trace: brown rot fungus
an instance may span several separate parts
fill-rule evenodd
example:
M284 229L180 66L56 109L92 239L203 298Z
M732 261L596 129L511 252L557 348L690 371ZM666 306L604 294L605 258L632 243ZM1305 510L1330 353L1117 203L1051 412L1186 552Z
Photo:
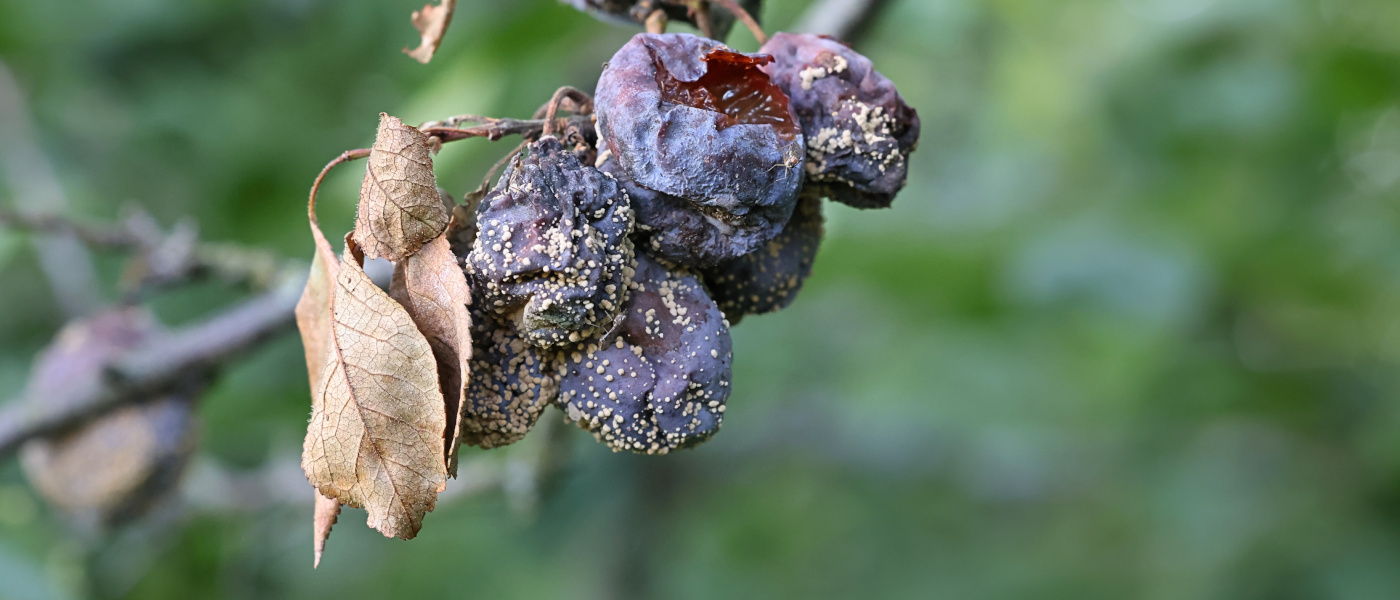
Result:
M783 93L760 68L771 58L734 52L713 40L686 34L638 34L612 57L599 80L595 100L602 151L599 164L614 160L613 174L655 194L640 194L634 202L640 235L663 232L647 241L659 256L693 266L709 266L753 251L777 235L790 216L803 178L804 138ZM706 242L689 245L669 231L678 227L711 230L707 233L688 233L684 238Z
M658 454L701 443L719 430L730 389L732 352L728 325L716 304L707 295L697 277L678 267L674 269L639 253L631 294L616 330L600 338L561 351L558 361L561 380L558 402L568 418L617 451Z
M808 179L832 199L859 208L887 208L906 181L909 154L916 148L921 125L916 111L903 101L893 83L874 69L870 60L838 41L818 35L777 33L760 49L775 60L762 68L789 97L806 139Z
M774 312L787 306L794 300L811 271L823 234L823 222L820 196L804 192L791 219L780 234L757 251L720 264L703 272L705 282L712 296L732 325L737 323L744 315Z
M532 429L542 411L557 396L558 382L543 352L521 338L511 323L501 321L484 311L472 310L472 338L473 346L463 419L462 443L487 448L501 447L520 440Z
M493 191L478 206L476 225L478 232L467 262L482 309L500 315L515 315L522 338L542 348L581 340L610 324L624 299L631 276L632 244L628 238L634 224L628 198L613 178L579 162L573 153L565 150L556 138L548 135L529 145L527 157L516 157Z

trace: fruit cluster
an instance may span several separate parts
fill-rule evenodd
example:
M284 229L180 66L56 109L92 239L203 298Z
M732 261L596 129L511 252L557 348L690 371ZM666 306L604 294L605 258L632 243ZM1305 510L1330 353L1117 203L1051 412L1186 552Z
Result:
M312 409L303 450L303 468L318 493L315 514L317 558L342 505L366 508L368 524L387 535L411 539L457 469L459 446L502 447L524 438L550 404L615 451L662 454L701 443L719 431L732 387L731 326L747 315L777 311L792 302L811 270L823 233L823 198L862 208L888 207L903 184L919 131L918 116L867 59L834 39L778 33L755 54L738 53L713 39L688 34L644 33L631 38L606 64L593 96L564 87L529 121L462 116L414 127L383 114L373 148L346 152L326 168L357 158L368 159L355 224L338 258L315 219L316 182L308 208L316 254L297 312L312 388ZM446 141L524 135L494 187L484 184L459 204L438 187L431 157ZM662 24L674 2L584 0L588 9ZM737 0L715 0L716 13L705 12L709 2L681 2L699 12L674 12L713 32L722 6L753 29L756 25ZM388 291L381 290L363 270L367 257L395 263Z
M636 34L605 66L594 97L594 128L570 147L552 132L531 141L475 209L475 222L457 229L477 232L465 259L476 323L471 380L464 409L465 442L492 448L520 439L549 402L613 449L658 454L702 442L719 430L730 391L731 362L730 326L746 315L776 311L790 304L809 274L822 236L822 197L864 208L887 207L903 184L919 130L918 117L868 59L835 40L813 35L777 34L756 54L737 53L719 42L692 34Z

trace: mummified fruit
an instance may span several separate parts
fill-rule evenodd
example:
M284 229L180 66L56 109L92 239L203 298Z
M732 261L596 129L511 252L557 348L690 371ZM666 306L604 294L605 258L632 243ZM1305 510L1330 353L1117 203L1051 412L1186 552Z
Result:
M633 250L628 235L634 227L627 195L620 190L616 181L591 166L583 165L552 136L545 136L530 145L528 156L516 157L494 190L483 199L477 213L477 236L467 260L481 307L498 315L518 314L518 327L523 338L541 347L579 341L611 323L625 296Z
M670 268L644 254L639 254L631 292L616 331L559 352L561 374L559 403L569 418L614 449L658 455L704 441L719 430L730 389L732 352L728 324L695 275L679 267Z
M818 35L777 33L760 50L775 59L762 68L788 96L806 139L807 158L806 169L810 183L816 184L833 199L858 208L888 208L906 180L909 155L916 147L921 125L916 111L904 102L892 82L874 69L870 60L838 41Z
M725 262L703 272L705 282L712 296L732 325L745 315L774 312L787 306L795 299L805 280L810 274L823 234L823 222L820 196L804 192L792 217L779 235L755 252Z
M166 397L156 401L119 408L103 418L63 436L29 443L23 448L22 461L25 471L45 500L62 510L83 525L116 525L139 516L157 504L173 491L194 450L194 417L191 400L181 397Z
M190 390L179 390L174 394L119 408L64 435L30 441L22 449L21 458L25 473L45 500L84 527L113 526L137 517L166 498L174 490L194 448L195 424ZM90 319L71 323L60 332L54 343L37 358L25 395L34 402L31 413L71 410L74 399L84 397L101 384L107 366L122 352L136 347L160 330L154 320L143 310L128 308L106 311Z
M785 96L760 68L769 57L736 53L715 41L686 34L638 34L612 57L599 80L595 99L600 137L619 171L639 187L662 194L667 206L637 209L639 225L662 231L682 220L714 230L709 236L726 241L687 249L678 244L660 251L665 256L693 265L706 266L750 252L776 235L791 213L803 175L804 140Z
M613 175L629 196L637 222L633 236L639 247L652 255L669 261L691 266L711 266L754 251L776 236L786 221L753 217L741 217L694 204L684 199L645 188L630 179L613 158L608 157L599 167L602 172Z
M557 379L542 351L527 342L517 333L513 324L501 320L472 306L472 336L473 348L463 416L462 443L489 448L505 446L521 439L532 429L544 408L556 397L558 389Z

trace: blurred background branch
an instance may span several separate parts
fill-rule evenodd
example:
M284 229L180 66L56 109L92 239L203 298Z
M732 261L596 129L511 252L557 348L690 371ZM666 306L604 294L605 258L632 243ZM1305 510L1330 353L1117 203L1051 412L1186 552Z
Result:
M64 214L68 208L68 201L57 174L35 139L30 124L30 116L22 92L7 65L0 60L0 168L16 206L23 213ZM102 303L96 271L90 254L71 232L57 231L35 237L33 243L36 256L59 304L70 317L86 315L97 309Z
M807 8L791 30L807 33L829 35L846 43L858 43L867 33L883 9L890 4L888 0L816 0Z
M305 284L305 274L295 269L296 274L289 273L272 290L243 302L200 323L162 334L139 346L112 357L105 368L106 375L97 386L66 387L67 397L16 398L0 407L0 460L6 458L28 440L61 432L100 416L126 403L145 401L180 385L209 379L219 368L294 326L293 310Z
M890 4L890 0L816 0L806 10L793 27L793 31L828 35L851 44L858 43L878 17L883 8Z

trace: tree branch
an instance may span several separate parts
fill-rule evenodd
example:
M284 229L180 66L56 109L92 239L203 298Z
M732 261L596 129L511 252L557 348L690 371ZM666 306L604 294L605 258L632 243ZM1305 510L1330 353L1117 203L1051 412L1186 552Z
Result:
M482 137L495 141L510 135L536 135L543 131L546 121L542 119L523 120L506 118L502 119L462 116L467 118L455 117L442 122L428 123L419 128L428 136L438 138L442 143L477 137ZM563 130L569 127L593 127L593 117L586 115L557 120L555 130ZM454 120L458 123L469 121L479 121L484 124L465 128L455 126Z
M734 0L710 0L729 11L747 27L760 45L766 43L768 36L754 17Z
M29 127L29 115L21 91L5 64L0 61L0 174L6 179L17 206L25 210L38 210L60 213L67 211L67 199L52 166L36 143ZM68 234L37 236L33 241L40 266L54 292L57 302L70 317L85 315L95 311L101 303L96 269L89 251Z
M0 459L8 458L25 442L36 437L50 436L100 416L122 405L153 397L170 389L202 381L236 357L291 327L294 323L293 310L305 284L305 275L288 273L276 287L201 323L159 336L110 360L103 384L94 389L76 390L73 398L17 398L0 409Z
M42 234L62 236L101 248L139 252L142 262L138 271L128 273L138 280L126 282L135 286L162 286L210 275L217 276L231 283L247 283L258 289L265 289L271 285L279 269L279 260L269 252L232 244L214 243L196 243L196 232L192 223L178 223L170 233L163 232L149 215L138 209L130 212L120 225L113 226L82 223L60 215L22 212L0 207L0 226Z

